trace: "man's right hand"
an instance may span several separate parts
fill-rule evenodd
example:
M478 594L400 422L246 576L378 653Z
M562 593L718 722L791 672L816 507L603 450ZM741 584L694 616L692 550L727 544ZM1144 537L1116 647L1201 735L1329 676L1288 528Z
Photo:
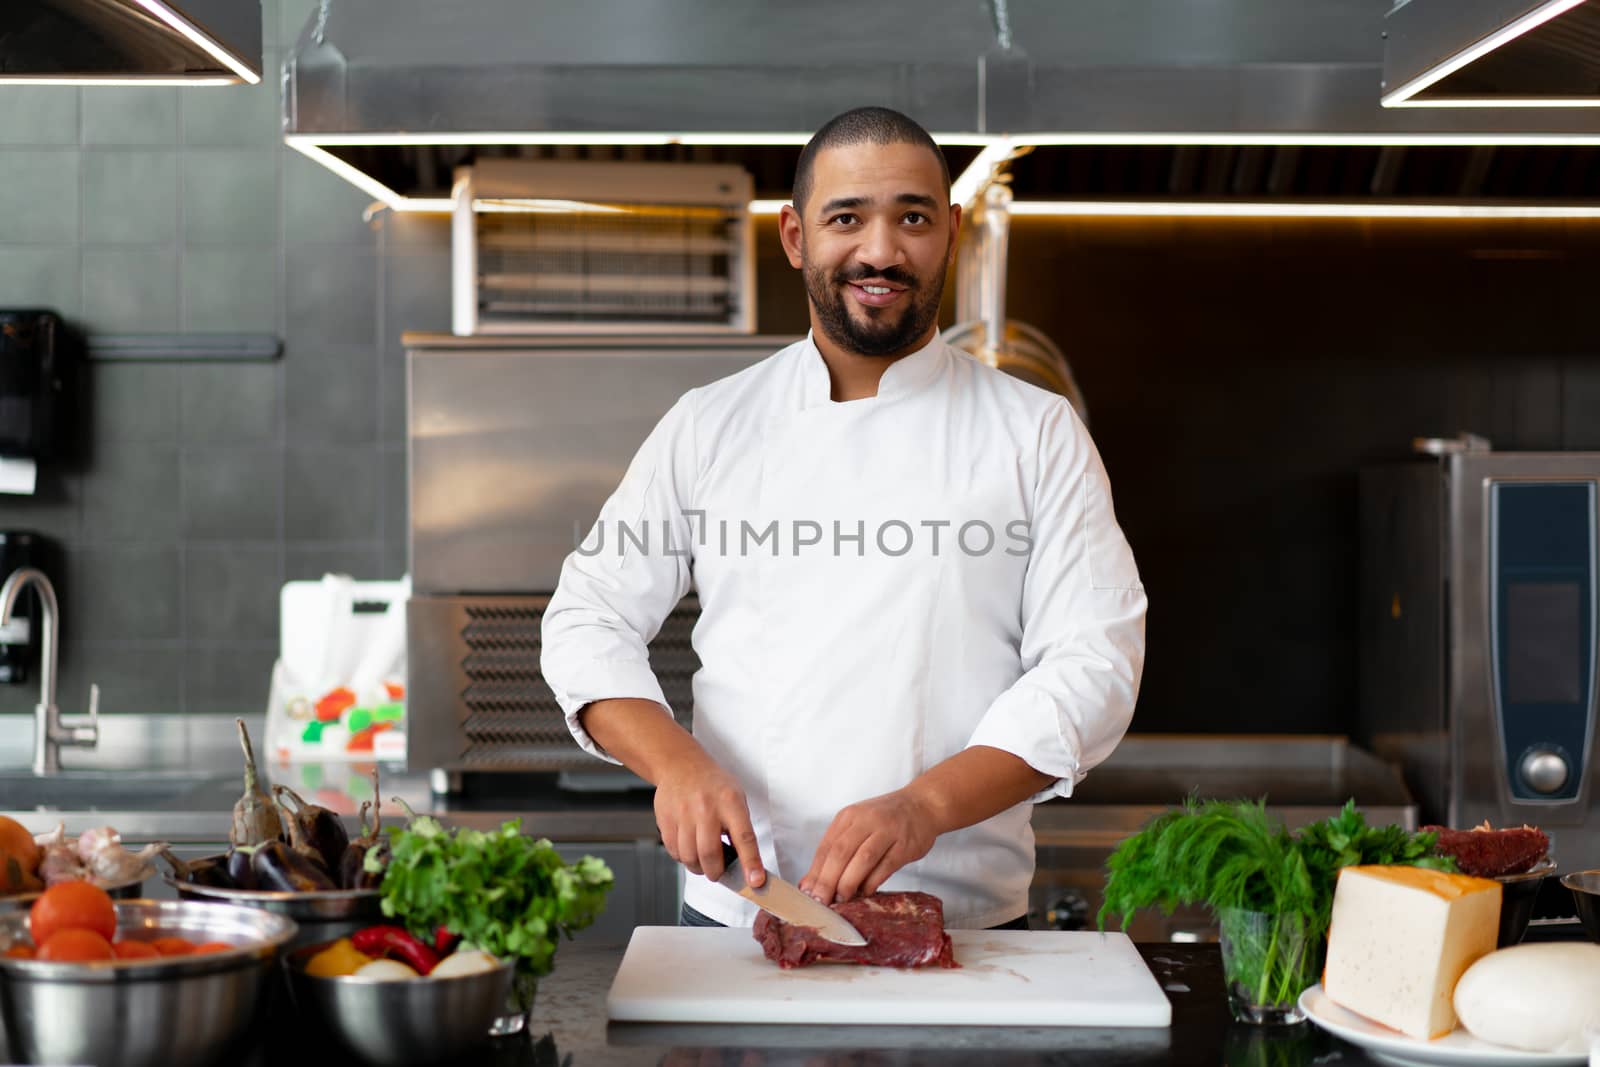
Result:
M765 875L744 792L734 777L701 751L699 759L684 760L658 778L655 795L655 813L663 843L670 855L692 872L716 880L724 873L722 837L725 833L737 852L748 884L753 887L764 885Z
M749 886L764 885L765 876L743 789L660 704L640 699L615 698L594 701L579 711L580 723L600 746L634 772L655 785L655 812L662 840L669 854L691 871L716 880L724 871L721 837L725 832L738 854Z

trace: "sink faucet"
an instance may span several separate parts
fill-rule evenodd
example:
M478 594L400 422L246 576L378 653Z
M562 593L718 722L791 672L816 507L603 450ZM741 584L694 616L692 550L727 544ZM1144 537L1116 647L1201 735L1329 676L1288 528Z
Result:
M23 567L12 573L0 588L0 626L8 625L20 594L30 583L36 588L42 608L41 631L40 701L35 707L36 721L33 772L39 776L60 771L60 746L92 747L98 743L98 687L92 685L88 721L81 724L68 724L62 719L56 700L57 646L59 638L59 610L56 594L47 576L35 568Z

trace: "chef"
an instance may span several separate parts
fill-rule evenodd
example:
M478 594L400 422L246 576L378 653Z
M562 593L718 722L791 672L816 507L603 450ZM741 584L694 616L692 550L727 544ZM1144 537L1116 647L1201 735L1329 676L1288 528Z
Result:
M727 835L752 886L770 870L826 903L883 890L923 890L941 898L951 928L1024 927L1034 863L1031 804L1064 796L1113 750L1129 725L1142 669L1146 599L1130 549L1114 518L1107 475L1087 431L1065 399L987 367L942 342L935 321L961 222L942 152L924 129L902 114L874 106L833 118L805 146L779 227L785 254L805 280L810 334L748 369L686 393L653 429L582 544L567 560L543 621L542 669L580 745L655 784L655 815L666 850L690 871L682 919L688 925L751 925L756 906L714 882L724 869L719 839ZM692 587L699 593L692 735L674 722L645 650L670 611Z

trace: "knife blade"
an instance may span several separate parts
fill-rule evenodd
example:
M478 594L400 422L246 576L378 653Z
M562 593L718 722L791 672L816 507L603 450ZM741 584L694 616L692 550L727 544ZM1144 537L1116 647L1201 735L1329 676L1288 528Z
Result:
M868 942L853 925L835 911L802 892L797 887L767 871L764 884L756 889L747 883L737 852L730 843L723 842L725 869L718 882L778 918L791 924L815 929L820 937L833 943L852 946L865 946Z

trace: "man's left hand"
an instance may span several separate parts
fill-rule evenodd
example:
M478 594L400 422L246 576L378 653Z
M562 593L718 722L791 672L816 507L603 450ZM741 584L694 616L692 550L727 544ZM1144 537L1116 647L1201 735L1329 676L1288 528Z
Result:
M817 849L810 869L799 882L799 889L827 904L850 900L858 894L872 894L896 871L930 852L938 833L934 816L928 804L912 789L903 789L849 805L836 814Z

